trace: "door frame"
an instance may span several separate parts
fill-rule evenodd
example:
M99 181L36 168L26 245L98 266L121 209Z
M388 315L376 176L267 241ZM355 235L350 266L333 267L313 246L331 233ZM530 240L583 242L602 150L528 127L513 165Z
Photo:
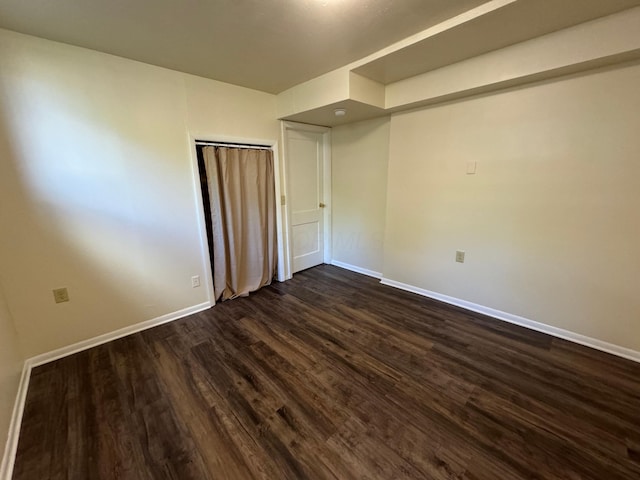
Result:
M194 132L188 132L188 138L191 157L192 177L195 195L195 202L200 239L202 270L205 274L204 282L209 302L212 306L215 305L215 296L213 292L213 274L209 252L206 228L204 207L201 189L197 153L196 140L203 141L229 143L251 146L250 145L268 146L273 150L276 209L276 228L278 257L277 268L277 281L283 281L292 277L287 275L287 266L290 262L287 257L288 251L285 242L287 227L279 200L283 194L280 171L282 159L279 152L279 140L252 138Z
M292 278L292 247L290 202L288 198L291 191L290 181L289 158L287 148L288 131L296 131L321 133L323 141L323 190L322 194L325 207L323 211L324 230L323 235L324 250L323 255L323 263L331 263L332 247L331 243L332 237L331 167L331 128L327 127L287 121L281 121L282 169L282 183L284 187L281 200L284 198L283 212L284 216L285 235L284 242L286 250L285 254L286 262L286 279Z

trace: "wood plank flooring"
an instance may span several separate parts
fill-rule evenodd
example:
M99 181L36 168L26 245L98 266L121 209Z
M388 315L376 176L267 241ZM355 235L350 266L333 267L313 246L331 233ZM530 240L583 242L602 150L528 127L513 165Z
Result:
M248 297L226 302L204 312L88 350L35 369L31 378L13 479L21 480L70 479L270 479L592 479L597 480L640 479L640 365L622 359L385 286L375 280L331 266L321 266L297 274L292 281L264 288Z

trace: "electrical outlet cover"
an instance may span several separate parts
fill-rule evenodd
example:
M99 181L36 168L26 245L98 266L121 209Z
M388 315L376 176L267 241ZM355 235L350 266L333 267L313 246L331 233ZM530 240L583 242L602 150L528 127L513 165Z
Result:
M69 297L68 293L67 288L61 288L57 289L54 289L53 292L55 302L58 303L68 302L69 301Z

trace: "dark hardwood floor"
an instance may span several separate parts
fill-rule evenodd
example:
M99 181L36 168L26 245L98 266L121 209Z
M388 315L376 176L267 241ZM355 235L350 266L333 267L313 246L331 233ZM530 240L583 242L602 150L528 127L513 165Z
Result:
M378 284L376 280L330 266L322 266L297 274L292 281L267 287L249 297L225 302L207 311L88 350L34 369L31 379L14 473L18 480L73 479L452 479L640 479L640 365L603 353Z

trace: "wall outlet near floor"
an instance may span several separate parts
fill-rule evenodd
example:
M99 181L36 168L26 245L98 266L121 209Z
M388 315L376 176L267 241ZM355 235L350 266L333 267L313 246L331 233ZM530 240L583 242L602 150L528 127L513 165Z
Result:
M58 303L69 302L69 297L68 293L67 288L59 288L53 290L54 299L56 303Z
M464 263L465 259L465 251L461 251L459 250L457 251L456 252L456 256L455 258L457 263Z
M194 275L196 276L192 276L191 279L192 288L195 288L200 287L201 284L199 275Z

